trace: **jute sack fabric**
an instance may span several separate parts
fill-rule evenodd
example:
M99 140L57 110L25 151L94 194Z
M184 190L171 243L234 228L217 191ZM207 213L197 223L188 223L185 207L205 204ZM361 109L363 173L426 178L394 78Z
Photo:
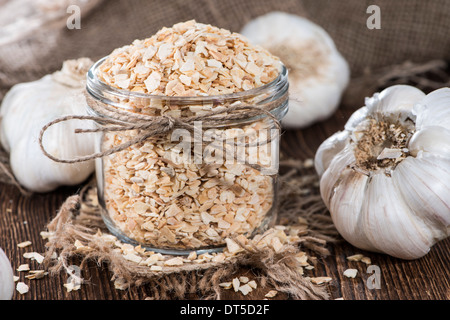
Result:
M355 0L339 1L313 0L229 0L225 1L207 0L105 0L96 7L81 16L81 29L69 29L64 25L55 26L53 33L46 29L38 29L27 38L21 40L13 45L0 46L0 98L15 83L33 80L58 69L64 60L86 56L95 60L108 54L115 48L131 43L135 39L148 37L164 26L191 19L236 31L251 19L274 10L289 12L304 16L324 27L334 39L339 50L349 62L354 76L358 76L369 70L410 60L414 62L421 62L433 59L450 59L450 37L448 37L448 21L450 21L450 7L447 0L390 0L368 1ZM381 29L369 30L365 24L370 15L366 12L368 7L375 4L379 6L381 13ZM23 63L22 56L27 56L27 62Z
M136 260L137 251L133 251L134 259L130 259L130 250L126 254L118 248L124 248L118 239L112 239L101 218L95 186L88 184L77 194L66 199L57 215L47 226L46 232L48 237L44 264L53 275L66 272L70 273L68 266L75 264L84 269L87 262L94 261L98 265L105 263L112 275L115 287L125 291L131 286L139 286L144 285L151 290L150 299L185 299L192 295L206 299L220 299L225 292L220 283L231 282L241 268L251 268L257 280L258 289L248 297L261 300L270 288L283 293L289 298L306 300L329 299L329 293L326 286L320 285L315 280L321 279L311 279L302 271L307 259L314 265L320 262L319 257L331 254L325 246L340 239L317 189L318 178L311 168L306 169L303 162L290 159L282 162L281 166L287 172L280 177L281 185L277 223L278 227L271 228L262 235L259 241L255 238L246 242L235 239L240 248L238 253L220 260L210 259L202 263L185 261L181 264L164 264L158 271L142 262L150 256L139 256L143 259ZM281 231L297 237L284 237L278 245L260 245L265 242L276 243L269 239ZM159 260L167 261L176 257L164 255ZM308 195L302 194L306 189L310 191ZM85 283L81 278L78 283Z

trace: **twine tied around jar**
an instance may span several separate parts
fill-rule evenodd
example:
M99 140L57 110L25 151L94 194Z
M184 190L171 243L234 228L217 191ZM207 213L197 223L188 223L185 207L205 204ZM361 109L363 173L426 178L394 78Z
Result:
M177 129L185 129L193 132L195 122L201 122L203 130L217 127L228 121L239 121L249 119L258 116L266 116L272 120L276 128L280 131L281 127L280 121L270 112L284 103L289 99L287 90L283 95L274 100L259 104L258 106L248 104L234 105L226 105L218 110L212 110L206 114L184 117L175 117L167 115L153 116L121 110L105 103L96 100L86 93L85 95L88 104L91 108L98 116L84 115L69 115L58 118L48 123L41 129L38 140L40 148L46 157L56 162L69 164L83 162L111 155L124 150L132 146L140 143L150 138L156 138L170 133ZM134 130L138 130L139 132L136 137L115 147L85 156L76 157L72 159L60 159L48 153L43 144L43 138L46 131L52 126L58 123L65 122L72 120L84 120L95 121L104 125L93 129L75 129L75 133L85 133L116 132ZM269 143L273 137L269 137L264 143ZM248 144L245 146L252 146Z

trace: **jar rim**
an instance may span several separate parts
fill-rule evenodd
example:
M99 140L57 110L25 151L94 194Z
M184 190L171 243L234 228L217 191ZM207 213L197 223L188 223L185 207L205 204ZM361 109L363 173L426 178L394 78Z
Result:
M271 90L282 91L287 90L288 84L288 71L284 64L280 62L281 70L276 78L267 84L251 89L228 94L197 96L177 96L155 95L138 92L134 92L127 90L113 87L100 80L97 75L97 71L99 67L109 56L105 56L93 64L87 73L87 78L86 89L89 94L101 100L105 100L105 94L111 96L122 98L131 98L146 99L163 100L169 103L172 102L182 104L185 102L193 103L198 102L206 103L220 101L230 101L248 98L264 94Z

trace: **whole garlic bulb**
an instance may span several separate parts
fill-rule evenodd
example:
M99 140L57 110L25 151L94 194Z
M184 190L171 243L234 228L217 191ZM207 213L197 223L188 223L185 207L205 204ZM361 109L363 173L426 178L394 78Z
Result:
M19 183L29 190L36 192L47 192L53 190L62 185L76 185L85 180L94 171L94 165L92 161L84 163L70 164L56 163L45 156L39 146L38 139L41 128L50 121L65 115L86 115L86 101L83 93L84 89L84 81L87 71L92 64L91 60L87 58L65 61L61 70L45 76L39 80L15 85L5 96L0 109L0 140L3 146L10 154L10 162L12 170ZM93 128L93 123L76 121L70 121L63 124L53 126L45 133L43 142L45 147L52 155L63 158L91 154L94 150L94 144L90 135L75 135L74 128Z
M325 30L307 19L295 15L282 12L272 12L252 20L244 26L240 33L248 38L252 43L260 45L279 57L289 70L289 112L282 122L283 126L287 128L301 128L328 117L337 109L341 96L349 81L350 71L347 62L337 50L333 41Z
M13 273L11 265L4 251L0 247L0 300L9 300L12 298L14 291L14 286Z
M321 178L320 183L321 195L329 210L336 228L345 239L356 247L371 251L381 252L404 259L413 259L423 257L436 242L449 236L450 214L450 88L443 88L426 95L418 89L404 84L390 87L366 100L366 105L355 112L348 121L344 131L335 134L322 143L315 156L316 169Z

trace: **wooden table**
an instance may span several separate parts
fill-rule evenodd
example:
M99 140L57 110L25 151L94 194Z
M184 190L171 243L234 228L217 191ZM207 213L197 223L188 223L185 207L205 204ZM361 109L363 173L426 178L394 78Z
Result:
M384 255L364 252L344 242L330 247L332 254L326 258L321 260L314 270L314 276L330 276L334 280L327 285L332 298L355 299L450 299L450 237L434 246L424 258L412 261L404 261ZM23 258L23 253L29 251L44 252L44 241L39 234L55 214L66 197L76 192L78 188L62 188L50 194L38 194L28 198L24 197L13 187L0 183L0 246L7 254L12 262L13 269L24 263L30 263L31 269L38 269L36 262ZM80 290L68 293L63 286L67 280L67 275L47 276L38 280L25 280L25 273L14 272L30 287L28 294L20 295L17 291L14 295L14 299L46 299L51 300L74 299L144 299L149 295L145 287L131 289L127 291L114 290L114 284L110 281L111 275L105 266L98 266L91 262L83 273L83 277L88 280L88 284L83 284ZM323 140L338 130L341 129L353 110L341 108L328 120L304 130L286 132L282 139L282 150L286 155L302 159L313 158L317 148ZM346 257L360 252L371 258L372 264L379 267L381 289L368 289L367 280L375 273L367 273L367 267L364 263L347 261ZM342 273L348 268L358 268L358 276L354 279L345 278ZM28 240L32 242L32 247L18 249L17 244ZM223 298L232 299L242 298L242 296L229 293ZM249 274L252 270L241 270L240 273ZM245 298L261 298L251 294ZM279 299L286 298L280 295Z

